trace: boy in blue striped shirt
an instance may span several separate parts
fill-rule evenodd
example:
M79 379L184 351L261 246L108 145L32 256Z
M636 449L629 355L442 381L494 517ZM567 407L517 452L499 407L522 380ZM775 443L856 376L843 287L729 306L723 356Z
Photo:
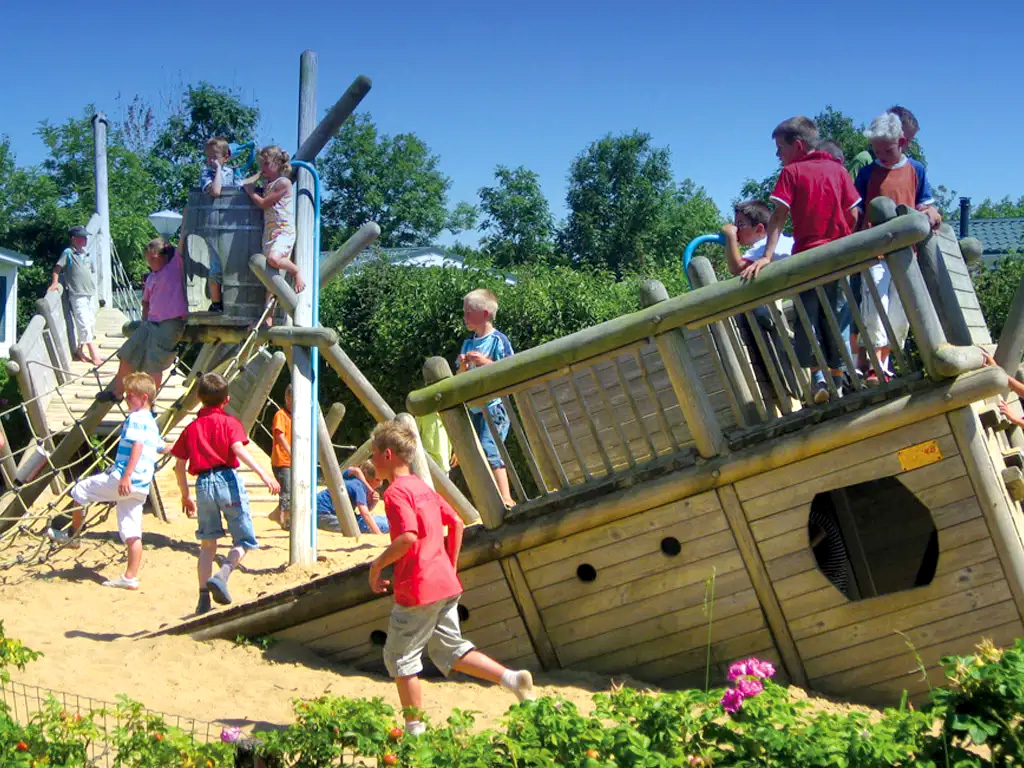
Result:
M110 470L79 480L69 493L77 505L72 508L72 539L79 534L83 523L84 505L92 503L114 502L116 506L119 535L128 552L128 562L123 576L103 582L103 586L132 590L139 588L138 573L142 556L142 510L150 488L158 456L166 449L151 410L156 394L156 387L153 379L146 373L136 372L124 377L125 397L130 413L122 429L114 465Z
M498 308L497 296L487 289L477 289L464 296L464 324L474 334L463 342L457 361L459 373L490 364L514 354L510 341L506 335L493 326ZM507 471L498 446L497 438L504 444L509 428L509 418L500 397L489 401L486 407L497 435L490 430L482 407L474 406L470 408L470 416L485 455L493 473L500 494L506 506L511 508L515 503L511 496Z

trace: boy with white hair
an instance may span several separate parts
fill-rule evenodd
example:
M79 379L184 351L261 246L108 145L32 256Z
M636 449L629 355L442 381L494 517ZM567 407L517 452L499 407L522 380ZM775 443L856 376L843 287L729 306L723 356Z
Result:
M915 210L931 206L934 202L923 164L905 155L904 150L908 143L899 116L890 111L875 118L864 133L870 142L876 159L857 174L855 185L861 197L860 207L865 211L873 198L884 196ZM875 385L893 375L887 363L893 346L902 347L910 327L885 259L881 259L868 270L877 288L882 307L889 319L895 338L889 338L881 319L879 311L871 297L869 286L865 284L862 289L862 308L871 343L875 348L882 371L874 371L868 367L866 351L860 349L858 363L862 370L867 369L865 379L869 385ZM871 226L866 216L861 216L861 229Z
M464 296L464 322L468 330L473 331L473 335L464 341L457 359L458 373L463 373L469 370L496 362L513 354L511 343L506 335L494 327L494 321L498 307L497 297L488 289L475 289ZM470 416L485 455L493 473L500 494L507 507L515 506L511 495L507 471L495 438L498 437L504 444L509 428L509 419L501 399L496 398L487 403L486 408L497 435L489 428L482 406L470 407Z

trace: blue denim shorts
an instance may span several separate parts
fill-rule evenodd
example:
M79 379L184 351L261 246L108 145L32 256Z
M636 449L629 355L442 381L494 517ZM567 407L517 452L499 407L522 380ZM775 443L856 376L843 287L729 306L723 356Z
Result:
M470 411L472 422L490 467L497 469L505 466L494 436L488 426L483 411ZM503 404L499 402L487 406L492 421L503 444L506 440L509 429L509 421L507 413Z
M221 468L200 474L196 481L197 512L198 524L196 538L200 540L214 540L226 535L222 522L222 516L226 521L234 545L247 550L259 548L254 532L246 489L237 472L233 469Z

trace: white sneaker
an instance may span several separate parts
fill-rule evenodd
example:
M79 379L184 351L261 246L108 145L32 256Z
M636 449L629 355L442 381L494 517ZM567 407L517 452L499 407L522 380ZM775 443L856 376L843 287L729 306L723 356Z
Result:
M516 673L516 685L513 691L520 702L535 700L536 694L534 687L532 675L529 670L521 670Z
M67 548L74 549L79 549L81 546L81 540L78 538L74 538L66 531L48 528L46 533L50 540Z
M122 575L114 579L108 580L103 582L103 586L131 590L137 590L139 587L139 581L137 577L129 579Z

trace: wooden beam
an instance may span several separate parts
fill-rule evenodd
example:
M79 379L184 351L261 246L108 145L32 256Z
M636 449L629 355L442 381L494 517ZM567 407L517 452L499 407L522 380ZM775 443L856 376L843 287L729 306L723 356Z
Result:
M965 406L949 412L947 417L981 506L982 512L1003 567L1010 590L1020 615L1024 619L1024 548L1021 541L1021 533L1014 522L1007 493L992 463L980 425L971 406Z
M807 688L807 677L799 653L764 563L734 487L729 485L718 488L718 497L747 569L751 582L790 678L798 686Z
M560 669L561 665L556 650L549 637L538 609L528 585L522 568L516 556L500 559L502 571L525 626L538 659L544 670Z
M365 75L359 75L319 123L311 130L307 131L305 137L300 136L299 148L294 155L294 159L308 162L312 162L330 139L335 135L344 122L353 112L372 87L372 79Z
M484 455L466 407L461 405L441 412L440 416L458 457L460 467L485 527L492 529L501 526L505 512L505 505L499 493L490 467ZM429 383L453 376L448 362L442 357L432 357L425 362L423 369L424 380Z

